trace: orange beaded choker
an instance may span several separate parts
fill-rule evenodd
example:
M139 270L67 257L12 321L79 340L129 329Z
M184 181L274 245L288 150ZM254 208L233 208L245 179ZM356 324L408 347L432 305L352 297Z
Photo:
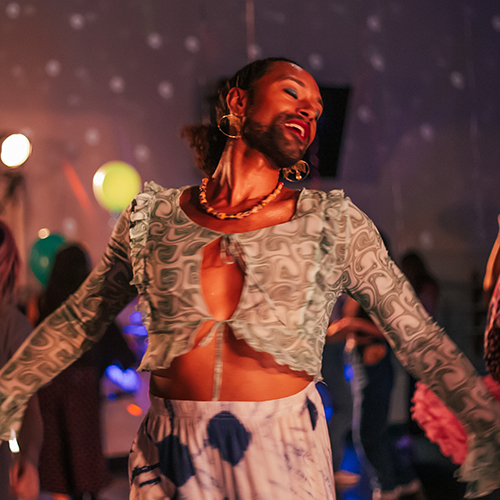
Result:
M201 206L206 213L219 219L241 219L256 213L261 210L278 196L283 187L283 182L279 182L274 190L265 198L257 204L248 210L232 214L227 214L216 210L209 205L206 196L206 189L209 179L210 178L204 178L199 189L199 201Z

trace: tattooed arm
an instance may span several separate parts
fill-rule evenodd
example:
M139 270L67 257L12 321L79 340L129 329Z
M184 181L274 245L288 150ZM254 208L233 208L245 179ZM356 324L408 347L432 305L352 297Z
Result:
M361 304L384 333L395 353L405 368L429 386L456 415L463 424L468 434L468 452L465 462L459 471L459 480L469 482L466 498L484 495L500 487L500 406L491 395L467 358L436 323L428 315L407 280L390 258L373 223L353 205L348 202L345 224L349 235L346 244L343 279L347 292Z
M115 227L106 251L100 263L76 292L63 304L39 325L0 371L0 439L8 440L12 429L18 432L27 402L32 394L66 368L99 340L105 329L123 307L127 305L137 294L136 288L130 284L132 277L132 269L129 259L129 242L130 210L123 213Z

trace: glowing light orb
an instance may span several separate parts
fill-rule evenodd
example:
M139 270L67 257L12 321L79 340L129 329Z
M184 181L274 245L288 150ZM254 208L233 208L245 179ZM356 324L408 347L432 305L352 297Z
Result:
M41 239L47 238L50 234L50 230L47 228L41 228L38 232L38 237Z
M112 212L120 212L125 209L139 191L141 186L141 179L135 168L126 163L119 161L111 161L101 166L94 175L93 182L93 191L96 198L100 205Z
M131 368L124 370L120 366L114 365L109 365L106 369L105 374L109 380L118 386L124 391L129 392L135 392L139 390L141 386L141 380L135 370Z
M23 164L31 154L32 148L30 141L24 134L12 134L5 139L1 144L0 159L7 167L14 168Z
M18 442L16 438L15 432L13 429L11 432L11 436L9 440L9 447L11 452L14 453L18 453L20 452L20 448Z
M128 406L127 404L127 409L128 413L134 416L141 416L143 412L142 408L135 404L129 404Z

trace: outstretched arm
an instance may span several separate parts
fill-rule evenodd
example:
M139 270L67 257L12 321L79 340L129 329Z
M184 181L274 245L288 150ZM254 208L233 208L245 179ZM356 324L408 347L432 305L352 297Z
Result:
M405 368L431 388L457 416L464 425L469 436L467 457L460 471L460 480L469 482L467 497L480 496L500 487L500 406L490 394L470 362L438 325L429 317L407 280L389 257L379 235L372 222L354 205L348 204L345 223L347 237L345 251L343 282L348 292L362 305L385 335L388 341Z
M132 277L132 268L129 258L129 243L130 211L126 210L122 215L116 225L103 258L79 289L62 305L39 325L0 371L0 439L9 440L11 429L19 431L25 407L31 395L67 367L93 345L102 335L107 324L113 320L120 310L132 300L137 293L136 288L130 284Z

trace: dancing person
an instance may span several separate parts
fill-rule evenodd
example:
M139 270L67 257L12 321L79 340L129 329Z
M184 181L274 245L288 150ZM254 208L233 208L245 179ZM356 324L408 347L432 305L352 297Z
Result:
M421 255L415 251L409 250L402 255L401 260L401 270L409 281L422 304L430 316L435 316L438 308L440 291L438 283L429 271Z
M422 487L412 463L399 450L390 429L390 406L394 383L394 364L393 354L381 331L354 299L348 298L344 305L342 318L330 325L328 334L338 338L347 337L353 374L352 384L353 398L353 437L358 449L367 459L373 500L397 500L412 495L416 498L422 498Z
M416 389L412 402L411 412L413 417L431 441L437 443L443 455L449 457L454 464L461 465L467 460L468 446L466 431L462 422L458 421L455 415L421 382L417 382ZM500 259L500 229L499 231L488 258L483 284L484 297L488 305L488 312L484 336L484 352L485 362L489 375L484 377L484 383L493 396L500 402ZM436 295L436 285L433 280L425 279L420 282L429 283L427 296L432 297ZM482 497L486 500L498 500L500 496L500 489ZM500 214L497 220L500 228ZM412 256L410 260L415 260Z
M346 344L345 339L339 339L334 335L328 335L324 346L321 373L325 384L331 396L333 413L328 423L328 430L332 454L332 460L335 484L337 494L356 485L360 479L359 474L341 468L344 456L344 451L349 433L352 431L353 407L353 402L350 382L346 379L345 366L345 350ZM347 296L343 294L336 303L331 319L333 324L340 319L342 308Z
M76 293L41 324L0 373L0 437L19 427L26 399L100 338L97 326L110 321L137 295L150 340L139 369L151 371L150 387L151 405L132 446L129 461L132 498L222 498L335 499L330 449L325 416L314 382L320 379L321 356L331 310L337 297L346 290L368 311L406 367L432 387L466 424L469 432L469 458L461 473L473 497L500 485L500 406L490 398L471 364L438 326L431 321L402 274L391 261L372 222L340 191L287 190L279 180L280 170L287 177L301 177L305 166L299 161L314 138L323 106L318 86L311 74L288 60L265 59L253 62L236 73L220 91L216 117L227 138L213 125L191 127L184 130L207 177L200 186L168 190L149 182L118 220L103 259Z
M488 259L485 275L483 282L483 288L487 302L489 302L484 344L485 344L485 362L489 373L496 382L500 383L500 214L497 219L499 226L499 231Z
M329 326L328 333L332 339L342 339L348 337L349 353L353 370L352 386L354 411L352 424L354 441L361 455L366 458L374 500L393 500L412 495L422 495L422 487L412 463L398 448L390 430L390 405L394 384L394 356L383 334L357 302L348 296L343 305L341 317ZM388 239L380 233L385 246L389 252Z
M409 281L422 304L430 316L435 317L438 311L440 289L437 281L429 271L423 257L417 252L413 250L408 250L401 256L401 270ZM411 417L411 401L415 391L416 379L410 375L408 387L408 396L409 430L412 435L420 434L422 432L420 428Z
M6 500L11 498L36 499L39 493L38 463L43 437L43 429L38 402L38 398L36 394L28 401L25 417L18 438L20 451L13 456L9 448L9 442L0 443L0 498ZM6 364L22 343L33 330L28 320L16 307L15 299L20 267L20 260L17 247L11 230L4 222L0 221L0 316L2 320L0 324L0 367Z

